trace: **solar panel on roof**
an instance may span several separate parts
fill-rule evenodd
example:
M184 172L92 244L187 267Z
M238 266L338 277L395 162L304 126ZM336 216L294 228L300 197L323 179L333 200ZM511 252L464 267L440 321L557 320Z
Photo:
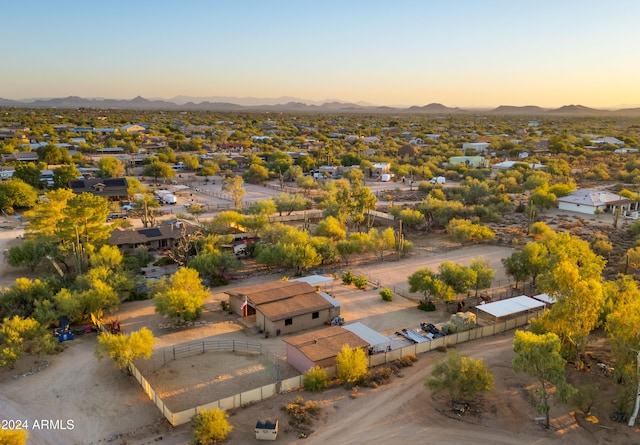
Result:
M139 231L140 234L147 237L156 237L161 236L161 232L159 228L155 227L155 228L144 229Z

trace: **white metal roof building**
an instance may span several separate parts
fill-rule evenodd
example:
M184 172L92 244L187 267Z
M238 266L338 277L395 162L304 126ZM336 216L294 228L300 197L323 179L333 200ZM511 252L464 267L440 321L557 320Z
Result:
M524 295L520 296L498 301L476 306L479 316L483 316L490 319L497 320L504 317L514 316L522 313L540 310L544 309L546 307L544 302L535 299Z
M343 328L353 333L371 345L374 352L383 352L391 348L391 339L379 333L360 322L356 322L343 326Z

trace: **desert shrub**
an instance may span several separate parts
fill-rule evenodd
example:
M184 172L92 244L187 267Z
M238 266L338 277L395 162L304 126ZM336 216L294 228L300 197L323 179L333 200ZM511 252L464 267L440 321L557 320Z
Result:
M640 235L640 220L636 220L629 225L628 229L630 234L634 236L636 236Z
M304 433L310 433L310 428L314 419L318 417L321 411L321 408L319 404L313 401L306 401L299 395L293 402L285 405L283 409L289 416L288 422L290 426L299 432Z
M371 370L368 375L367 378L362 381L362 386L367 387L371 387L375 388L381 385L387 384L390 380L394 373L394 370L389 367L379 367Z
M572 398L572 403L586 415L590 412L598 392L597 387L593 384L589 384L585 386L580 388L579 388Z
M193 417L192 422L193 431L192 432L192 444L214 444L226 438L233 428L228 421L228 414L224 411L218 408L201 411Z
M368 280L365 276L361 275L357 276L359 277L356 277L353 283L357 289L365 289L367 285L368 281Z
M342 276L342 280L343 284L348 285L353 284L355 279L356 279L355 275L350 271L346 271Z
M379 293L381 297L384 301L392 301L393 297L393 292L391 289L387 288L383 288Z
M417 356L414 354L409 354L409 355L402 357L394 362L398 367L399 368L409 367L414 365L413 364L417 361Z
M418 309L429 312L435 311L437 309L436 308L435 304L431 301L421 301L418 306Z
M319 392L327 388L329 380L326 372L324 369L317 366L314 366L305 373L303 377L303 382L304 388L308 391Z

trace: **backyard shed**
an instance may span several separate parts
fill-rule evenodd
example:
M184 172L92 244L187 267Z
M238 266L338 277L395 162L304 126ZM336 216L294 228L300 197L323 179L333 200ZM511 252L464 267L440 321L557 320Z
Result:
M530 297L523 295L520 296L476 306L478 316L494 321L499 321L500 319L512 317L519 315L523 313L539 311L545 308L545 303Z
M555 298L550 296L546 293L545 293L533 296L534 299L544 302L547 306L551 306L552 305L556 302Z
M336 356L341 352L343 345L347 345L353 348L359 348L368 349L370 344L352 332L339 326L332 326L306 333L290 337L283 340L287 345L287 362L298 370L303 373L315 366L325 368L336 365Z

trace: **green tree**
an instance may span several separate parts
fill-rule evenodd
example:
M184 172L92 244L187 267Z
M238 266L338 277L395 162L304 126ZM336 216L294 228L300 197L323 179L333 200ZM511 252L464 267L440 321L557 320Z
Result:
M109 156L110 157L104 157L99 160L97 164L98 170L98 176L102 178L120 178L124 176L125 172L125 165L117 158Z
M450 220L445 229L454 241L463 242L479 242L492 240L495 236L495 233L488 227L473 223L469 220L461 219L454 219L456 218Z
M409 291L412 292L422 292L426 302L430 302L434 297L438 300L449 301L455 299L455 292L452 287L446 284L440 279L438 275L429 269L424 268L418 270L408 277Z
M390 227L381 232L375 229L370 229L368 234L369 236L368 248L373 252L379 255L381 261L383 260L385 251L394 250L396 242L395 236L395 232L393 228Z
M451 287L457 295L458 294L467 293L477 281L477 275L476 271L470 267L467 267L460 264L456 264L450 261L444 261L439 266L439 277L442 282Z
M99 360L105 356L107 356L113 360L115 367L121 370L129 369L133 360L142 357L146 359L150 358L153 352L153 347L155 340L151 331L143 326L140 330L132 332L128 334L112 334L108 332L103 332L98 335L98 342L95 353Z
M346 343L336 357L337 374L336 375L338 379L348 386L354 386L368 376L368 367L367 358L363 349L359 348L352 348L348 345Z
M53 188L59 189L62 188L68 188L69 181L78 179L80 175L79 171L73 163L68 164L64 164L53 170Z
M425 387L438 394L444 391L448 393L451 404L472 400L479 393L493 389L494 385L493 375L485 362L479 359L474 359L460 354L456 351L450 350L444 359L439 360L434 366L430 377L425 382Z
M425 222L425 218L423 214L417 210L409 209L404 209L399 212L397 218L402 222L405 227L410 228L415 228L419 226Z
M182 154L182 155L180 159L186 169L193 172L198 170L200 166L200 160L198 156L196 155L186 154Z
M0 290L0 318L9 317L16 315L23 317L32 317L37 303L49 297L52 290L45 281L38 279L31 280L24 277L20 277L15 280L13 286Z
M168 179L175 177L175 171L169 163L156 160L144 166L143 171L143 175L153 177L155 182L157 183L159 178Z
M281 193L272 197L272 199L276 206L276 209L279 213L281 217L284 212L288 215L295 211L299 211L304 210L310 208L311 204L309 200L298 194Z
M191 445L214 445L219 441L225 439L234 427L228 423L228 414L224 411L218 408L214 408L201 411L192 418L192 434Z
M197 271L204 278L209 278L213 284L226 284L229 277L230 273L238 269L241 265L239 261L232 252L220 251L219 249L202 251L188 260L187 266Z
M626 384L615 386L618 397L617 410L624 413L630 417L630 422L636 419L632 417L640 384L640 377L637 365L638 355L640 348L640 337L637 332L640 325L640 291L633 277L626 275L620 277L614 282L608 282L608 292L612 297L610 303L610 312L607 316L605 328L612 347L612 354L615 364L615 375L618 380L622 380Z
M228 177L223 180L222 190L231 195L234 202L235 208L239 210L242 209L242 203L243 199L246 194L246 191L243 185L244 182L242 176L236 176L232 177Z
M56 243L60 241L59 230L62 221L65 217L64 212L67 206L68 201L72 199L75 195L71 190L65 189L59 189L46 192L43 199L38 201L34 207L29 211L25 212L25 216L28 221L25 231L29 237L36 237L49 238L53 239ZM106 221L106 213L104 217Z
M37 191L32 186L17 178L12 178L0 183L0 211L9 213L13 213L15 209L32 207L36 204L38 197Z
M565 372L566 363L560 353L561 345L558 336L552 333L540 335L530 332L517 330L515 334L514 343L514 349L515 355L512 362L515 372L524 372L538 380L539 386L535 391L537 398L537 409L540 414L544 414L546 419L545 425L549 429L549 400L552 386L556 386L554 394L565 403L575 391L566 381Z
M346 230L338 220L332 216L328 216L320 221L317 226L315 232L316 235L334 239L335 240L342 240L346 238Z
M48 144L37 148L39 160L47 164L59 164L70 160L67 150L59 147L53 144Z
M314 366L305 372L303 376L303 385L305 390L313 392L319 392L327 388L329 381L327 373L325 369L318 366Z
M257 201L251 204L251 206L247 209L247 213L253 215L265 215L267 216L271 215L277 211L276 205L273 201L269 199L270 200L265 200Z
M472 258L471 263L469 267L471 270L475 271L476 275L475 281L472 286L475 291L475 296L478 297L478 291L482 289L486 289L491 287L492 282L495 276L495 270L490 268L489 261L485 259L480 257L481 258Z
M300 274L304 271L310 268L318 265L322 262L322 258L314 248L312 245L306 243L302 244L288 243L283 243L277 246L279 249L279 255L282 259L282 263L287 266L295 269L297 274Z
M30 185L36 189L42 188L41 169L34 163L19 162L15 167L15 170L12 177L16 179L19 179Z
M269 171L263 166L256 164L252 164L242 176L243 179L248 183L259 184L269 179Z
M199 176L215 176L218 172L220 170L220 166L215 162L210 160L205 160L203 163L202 167L196 174Z
M15 363L21 356L23 352L32 353L41 353L46 354L54 351L56 344L54 337L35 319L27 317L21 317L16 315L11 318L4 318L0 328L0 367L7 367L12 368Z
M154 294L156 310L159 313L181 321L192 321L196 319L200 316L204 303L209 294L208 290L204 287L197 271L187 267L182 267L173 275L169 279L167 283L165 280L158 282L154 290Z

